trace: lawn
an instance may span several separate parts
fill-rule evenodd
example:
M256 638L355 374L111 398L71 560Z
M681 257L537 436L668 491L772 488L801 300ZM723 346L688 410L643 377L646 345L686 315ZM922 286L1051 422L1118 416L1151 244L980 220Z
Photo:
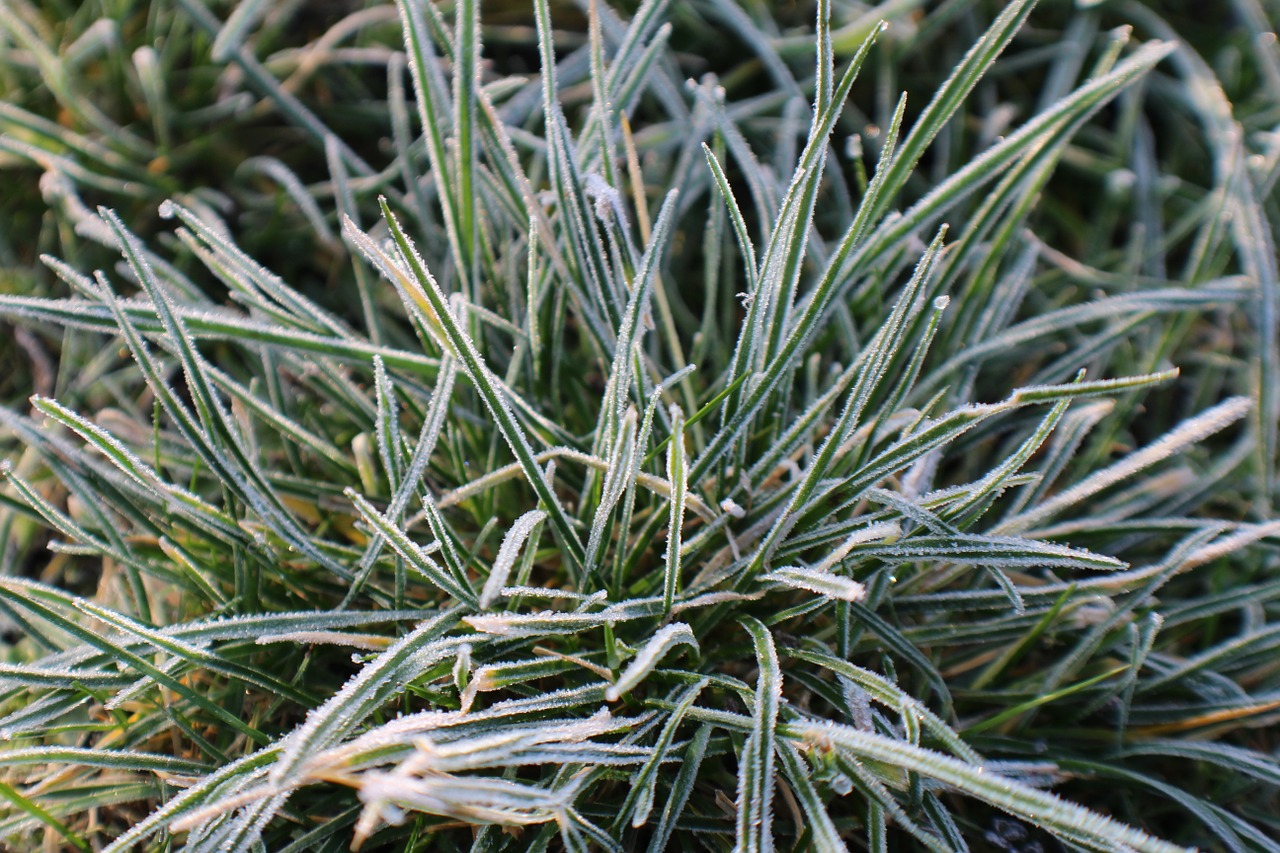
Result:
M15 850L372 851L1280 850L1280 483L1280 201L1280 8L1273 1L649 0L151 1L0 0L0 844Z

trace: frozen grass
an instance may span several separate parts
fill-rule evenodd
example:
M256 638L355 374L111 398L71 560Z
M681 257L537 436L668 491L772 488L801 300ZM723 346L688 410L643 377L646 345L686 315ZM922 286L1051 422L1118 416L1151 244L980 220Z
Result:
M6 176L1 347L17 367L1 380L0 603L0 837L17 848L247 850L929 849L1276 850L1280 669L1274 512L1280 392L1273 186L1280 171L1280 66L1263 3L1235 0L1217 24L1190 27L1175 4L832 2L778 8L722 0L564 5L400 0L398 6L326 7L327 21L260 0L71 6L14 2L0 8L0 161Z

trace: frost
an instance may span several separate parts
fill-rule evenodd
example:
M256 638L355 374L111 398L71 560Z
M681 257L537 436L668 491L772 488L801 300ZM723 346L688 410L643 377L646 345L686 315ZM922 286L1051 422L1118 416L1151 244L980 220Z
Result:
M881 540L894 540L901 534L901 528L898 522L878 522L859 529L847 537L843 543L824 558L813 569L819 572L827 572L833 567L837 565L858 545Z
M533 510L521 515L507 532L504 538L479 598L479 609L486 610L500 596L520 551L521 547L532 532L547 516L545 512L538 510Z
M260 645L279 643L292 643L316 645L340 645L370 651L381 651L388 646L388 638L372 635L356 635L333 631L296 631L285 633L263 635L257 638L256 643Z
M858 582L818 568L794 567L784 567L761 576L762 581L776 582L795 588L805 589L835 599L853 602L864 600L866 593L865 586Z
M1183 451L1244 417L1252 407L1252 401L1245 397L1233 397L1193 418L1188 419L1153 443L1129 455L1112 465L1087 477L1082 481L1032 509L1001 524L996 532L1011 532L1028 529L1060 512L1164 459Z
M456 654L458 647L467 643L459 637L438 638L438 634L450 626L447 613L423 623L369 663L320 707L310 712L302 724L281 741L282 755L271 771L270 778L277 785L288 783L296 769L312 753L340 740L381 704L388 690L396 684L407 681L436 662ZM413 665L406 672L406 663Z
M736 519L741 519L745 517L746 511L730 498L726 498L720 503L720 508L728 515Z
M699 647L690 627L683 623L673 623L662 628L643 646L615 684L606 689L605 698L609 701L615 701L645 678L665 653L677 645L686 644L692 646L696 652Z
M636 601L621 605L614 605L595 613L544 611L532 614L478 615L463 617L463 621L481 633L513 638L520 637L540 637L557 634L564 634L602 627L607 624L643 618L658 614L661 609L661 600Z
M588 199L594 202L595 215L602 223L609 224L611 220L616 220L620 229L627 228L627 219L622 196L617 189L612 186L600 175L596 173L592 173L585 176L584 185L584 191Z

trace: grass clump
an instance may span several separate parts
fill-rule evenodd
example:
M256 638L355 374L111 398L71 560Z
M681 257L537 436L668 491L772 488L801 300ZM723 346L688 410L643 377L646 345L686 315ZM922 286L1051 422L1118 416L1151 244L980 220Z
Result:
M246 0L222 19L198 0L52 18L23 4L5 26L5 166L38 170L51 213L30 244L7 242L0 315L19 326L31 369L7 380L32 401L1 407L4 662L0 664L0 838L81 849L304 850L776 849L1275 850L1276 597L1277 280L1269 195L1277 170L1271 54L1199 32L1193 44L1158 6L1035 10L1034 3L816 4L808 31L727 0L534 9L406 0L352 12L317 34L290 25L290 9ZM88 97L89 69L138 89L144 121ZM279 121L297 150L245 160L235 135ZM196 157L232 174L231 188L199 187L176 164Z

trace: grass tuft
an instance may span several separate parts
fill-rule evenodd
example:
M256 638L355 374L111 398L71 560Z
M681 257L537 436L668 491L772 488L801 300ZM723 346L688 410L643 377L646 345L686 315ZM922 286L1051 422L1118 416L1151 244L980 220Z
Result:
M739 3L734 0L550 3L404 0L378 5L169 2L74 5L13 0L0 13L0 216L0 355L17 366L0 383L0 833L11 847L92 850L843 850L1279 850L1277 493L1277 88L1263 3L1231 3L1244 28L1190 21L1177 3Z

